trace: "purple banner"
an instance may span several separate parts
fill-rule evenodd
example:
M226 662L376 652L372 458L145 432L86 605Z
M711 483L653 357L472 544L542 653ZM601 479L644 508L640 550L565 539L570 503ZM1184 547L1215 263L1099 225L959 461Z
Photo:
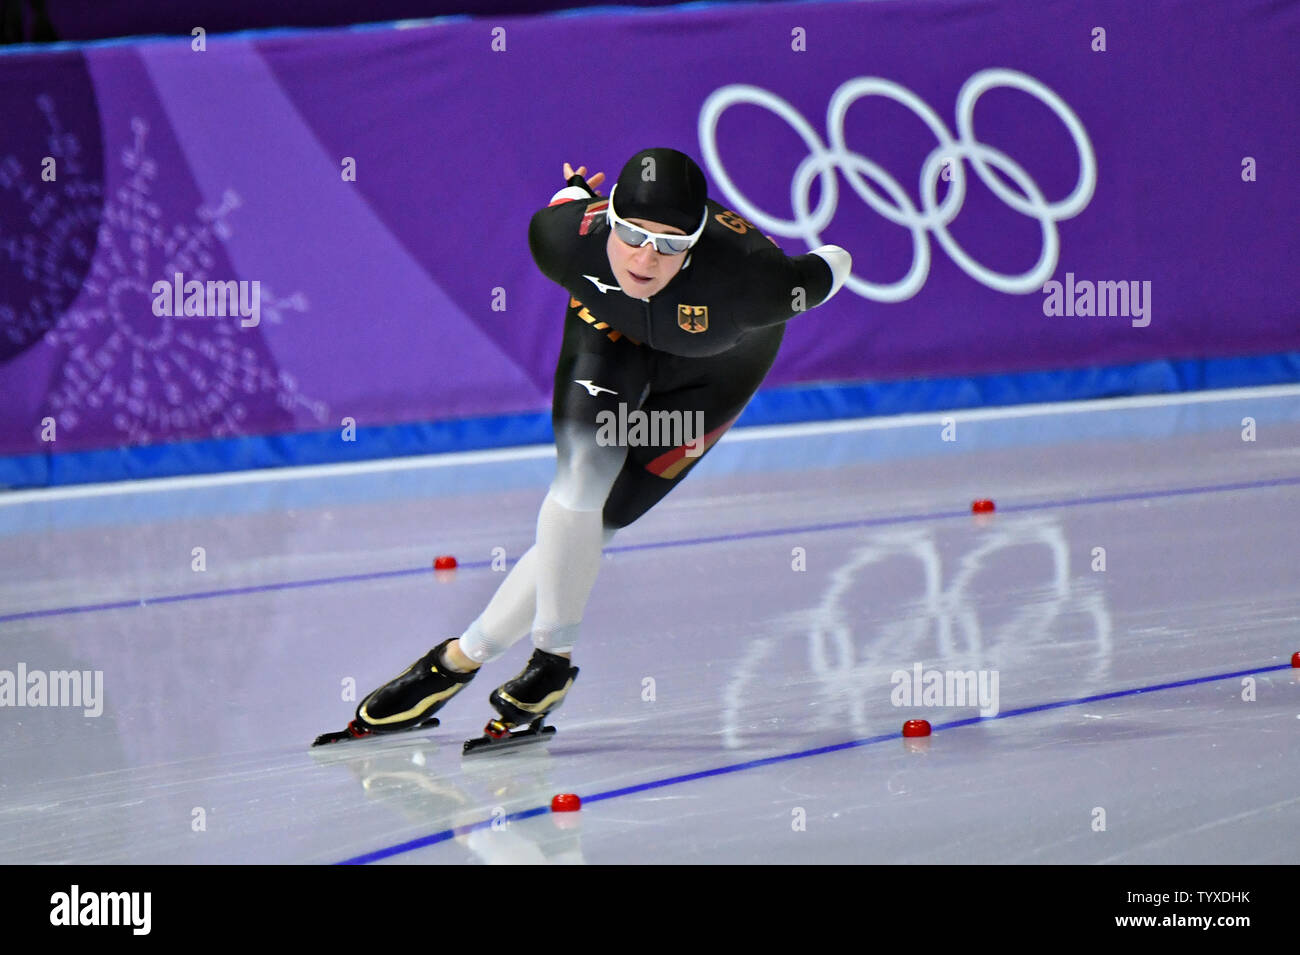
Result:
M672 145L699 158L714 196L795 254L829 241L854 253L854 276L834 301L792 321L768 385L1086 368L1159 358L1211 358L1300 350L1296 224L1300 219L1294 86L1300 67L1300 4L1257 0L1076 4L1026 0L881 3L770 4L427 24L401 29L277 36L172 40L0 57L0 394L0 455L402 423L546 409L567 295L539 274L527 251L527 221L560 185L565 160L614 175L642 147Z

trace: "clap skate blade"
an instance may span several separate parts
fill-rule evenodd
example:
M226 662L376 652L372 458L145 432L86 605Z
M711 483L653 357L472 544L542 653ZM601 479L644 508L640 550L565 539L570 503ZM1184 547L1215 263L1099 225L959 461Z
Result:
M509 725L498 719L491 720L485 728L483 736L464 742L462 754L494 752L523 745L548 741L556 732L556 727L544 725L544 719L540 718L530 723L525 729L513 730Z
M440 720L434 716L418 724L404 729L380 732L369 729L360 725L357 720L353 719L343 731L322 734L313 741L312 747L373 737L389 737L411 732L417 730L426 730L437 728L440 724Z

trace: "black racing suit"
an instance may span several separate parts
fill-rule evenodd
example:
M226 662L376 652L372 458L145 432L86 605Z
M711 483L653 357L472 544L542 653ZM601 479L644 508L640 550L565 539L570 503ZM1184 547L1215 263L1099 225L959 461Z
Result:
M541 272L570 292L562 347L555 376L552 414L558 453L557 487L571 486L569 507L590 507L576 498L604 494L603 519L607 530L630 525L673 489L735 420L757 390L776 357L787 320L825 300L833 288L832 268L817 254L787 256L748 221L708 199L706 229L671 282L648 300L630 297L618 287L605 252L609 231L605 215L608 200L590 195L585 199L559 200L532 216L529 234L531 252ZM665 426L616 447L609 446L610 422L630 411L674 413L684 422L703 422L703 435L687 434L689 444L670 443L669 414L658 416ZM636 437L634 429L624 428L621 436ZM602 472L595 482L588 480L591 472Z

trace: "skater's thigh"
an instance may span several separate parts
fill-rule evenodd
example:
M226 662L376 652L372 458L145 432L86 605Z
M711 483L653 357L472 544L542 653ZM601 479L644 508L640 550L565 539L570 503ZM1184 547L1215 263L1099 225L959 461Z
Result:
M578 510L600 510L624 463L627 448L602 440L602 423L636 406L646 391L650 373L649 350L605 329L599 329L583 318L581 304L571 305L566 320L565 334L553 386L552 420L557 450L557 470L552 492L564 506Z
M758 389L771 366L781 343L782 326L764 330L745 342L744 347L705 359L674 359L661 355L650 390L640 408L646 441L632 442L604 508L604 525L610 529L622 528L637 520L681 482L733 424Z

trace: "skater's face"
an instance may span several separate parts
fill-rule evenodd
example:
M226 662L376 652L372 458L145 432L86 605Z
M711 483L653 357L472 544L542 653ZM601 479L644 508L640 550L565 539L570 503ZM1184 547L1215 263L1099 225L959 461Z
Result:
M649 298L661 291L681 269L689 254L667 255L657 252L651 243L636 249L619 239L611 228L607 244L607 254L615 279L626 294L632 297L642 299ZM686 235L683 231L663 223L637 218L625 220L650 232Z

